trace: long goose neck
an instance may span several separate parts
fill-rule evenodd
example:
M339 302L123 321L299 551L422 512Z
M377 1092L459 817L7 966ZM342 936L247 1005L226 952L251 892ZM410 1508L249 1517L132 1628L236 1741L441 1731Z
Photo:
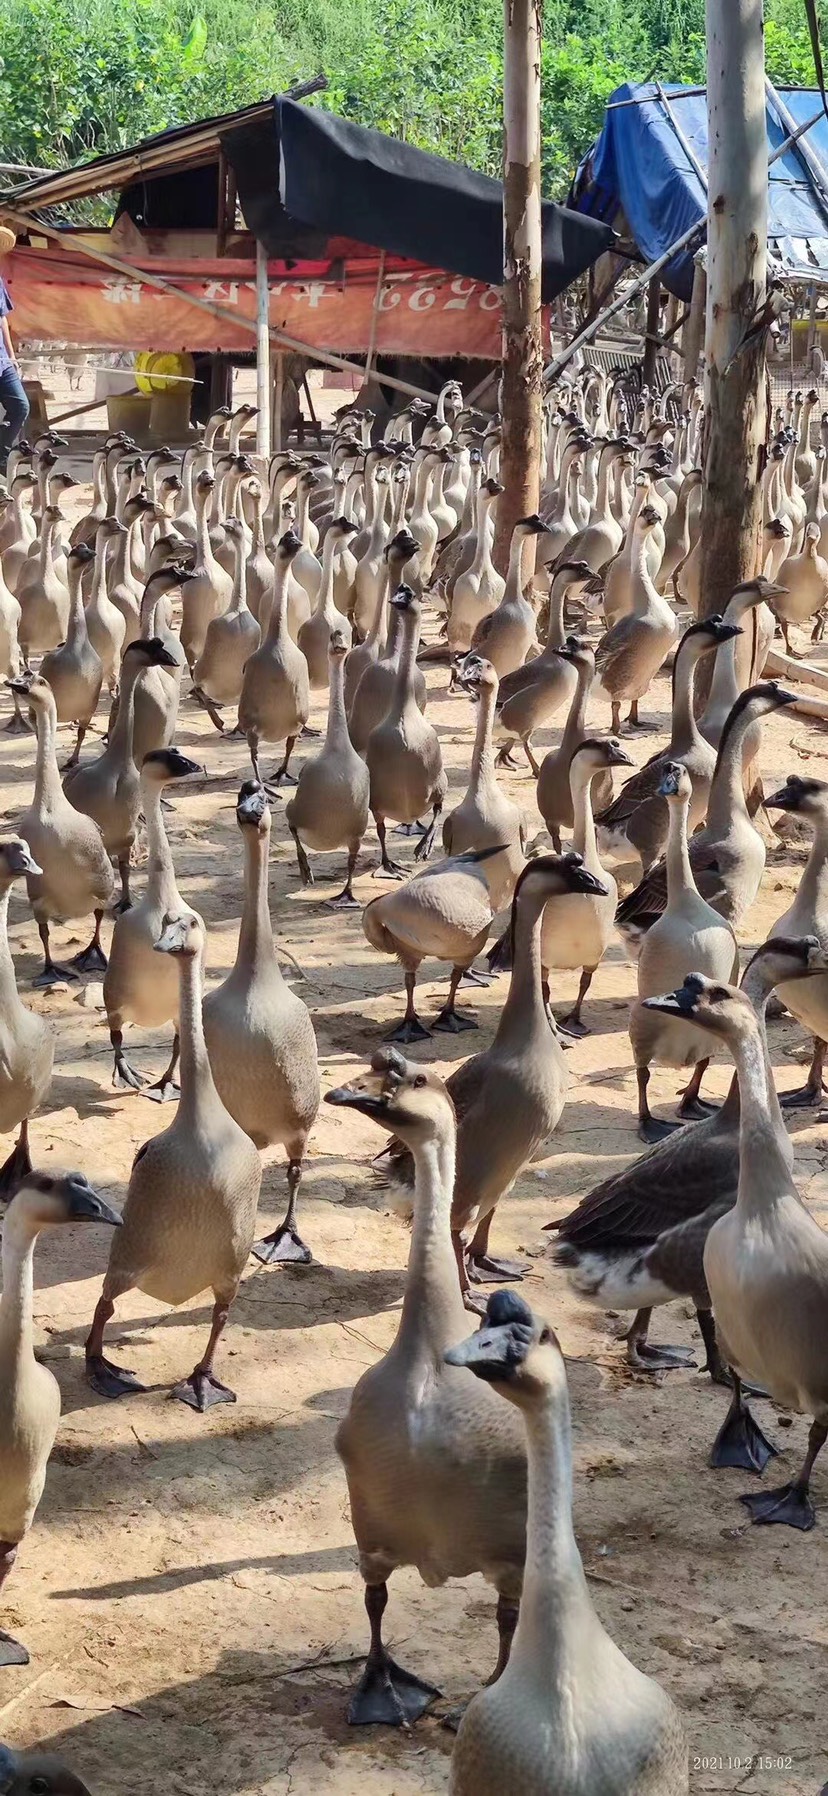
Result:
M245 861L244 900L234 972L247 975L265 965L273 964L280 979L282 975L275 955L268 898L269 836L251 828L243 830Z
M374 614L371 627L366 638L366 647L373 651L386 635L388 628L388 599L391 587L392 571L387 558L381 572Z
M668 909L689 892L696 891L690 860L687 833L689 806L689 795L681 795L669 800L669 820L666 859L666 872L668 903Z
M127 555L129 538L127 533L119 533L114 541L110 565L111 577L113 587L122 583L127 579ZM98 564L98 546L96 542L96 563L93 579L93 591L97 594L106 590L105 568L106 564L106 548L102 544L100 570Z
M210 496L209 492L196 492L196 541L199 561L208 571L212 569L213 563L212 547L210 542L208 509Z
M615 458L614 451L607 449L602 454L599 462L596 501L592 521L607 520L611 519L610 498L610 481Z
M584 1643L578 1627L579 1620L594 1628L596 1620L572 1524L572 1448L568 1400L550 1392L524 1410L528 1451L527 1552L519 1623L513 1650L514 1663L531 1662L535 1675L542 1664L545 1684L565 1695L555 1671L574 1651L580 1658Z
M33 1337L33 1296L34 1286L33 1265L36 1234L18 1217L5 1222L2 1241L2 1261L3 1285L0 1297L0 1354L6 1379L13 1378L27 1363L34 1364Z
M740 1171L737 1203L740 1209L755 1213L770 1210L781 1193L789 1194L791 1190L790 1162L787 1135L776 1095L761 1019L754 1029L742 1031L731 1046L736 1063L740 1094Z
M333 530L329 529L326 534L322 551L322 571L315 611L317 616L325 618L331 624L336 621L336 609L334 601L334 563L339 541L334 535Z
M80 569L73 567L70 573L69 590L70 594L66 638L67 644L74 647L87 640L86 624L81 585L81 574Z
M513 534L510 548L506 581L502 603L507 601L513 603L522 597L523 582L522 578L524 547L526 539L521 531L517 530Z
M582 757L577 757L570 767L570 779L573 808L573 849L583 856L585 867L591 871L596 867L598 860L597 841L591 795L592 781L601 770L580 764Z
M634 609L639 615L646 611L650 596L651 585L647 563L647 537L645 531L636 527L633 538L631 557L631 569L637 579L633 589L633 597Z
M559 748L580 742L586 734L586 716L589 695L593 678L593 668L586 666L579 666L577 670L577 683L571 706L565 723Z
M683 653L679 650L675 663L671 731L671 753L684 754L700 739L693 708L693 692L696 668L699 657L695 647L688 644Z
M572 577L565 569L553 578L550 594L549 621L546 642L546 649L560 649L564 643L565 617L564 613L566 594Z
M287 633L286 614L286 599L288 583L290 575L290 565L281 561L276 562L271 607L267 631L267 641L271 646L283 642Z
M162 789L158 784L143 777L141 781L142 806L146 821L148 860L148 890L157 901L164 906L165 911L169 911L177 896L174 865L163 818Z
M136 656L127 656L122 664L117 714L114 723L110 729L108 746L105 752L110 759L119 763L125 763L132 758L135 705L135 687L143 666Z
M407 705L414 703L413 680L419 636L419 617L408 613L403 613L401 623L401 639L398 656L393 693L388 716L397 720L402 717Z
M547 901L547 894L523 887L518 895L514 927L513 966L509 989L503 1008L495 1039L498 1049L516 1042L523 1049L531 1033L549 1031L549 1024L544 1001L541 953L543 916Z
M828 811L816 819L811 851L800 881L796 902L798 911L806 910L815 917L828 913Z
M329 699L325 747L331 751L345 750L350 741L344 699L344 686L345 662L340 656L336 656L330 665Z
M0 1012L7 1016L19 1003L14 966L8 939L8 915L12 882L5 882L0 887Z
M38 809L56 800L60 800L63 795L56 748L57 724L55 708L49 706L42 708L38 707L36 714L37 746L34 797L34 806Z
M412 1236L400 1324L396 1344L397 1351L416 1361L433 1358L436 1368L441 1368L443 1349L463 1336L467 1321L462 1300L450 1232L451 1207L455 1173L455 1141L447 1135L418 1145L414 1153L415 1191Z
M97 610L105 603L107 595L106 566L109 537L96 534L95 547L95 558L92 573L90 604ZM126 538L118 537L118 548L123 561L123 548ZM115 563L115 553L112 555L112 571L116 578L120 578L120 574L116 574Z
M490 506L493 502L492 497L481 487L477 494L475 510L476 537L474 558L470 572L479 573L485 564L486 558L489 552L487 520Z
M193 1126L199 1121L205 1105L217 1097L205 1041L202 1016L202 989L203 983L201 955L179 957L179 1003L180 1079L181 1092L176 1120L178 1126Z
M483 687L480 692L475 737L471 760L469 789L472 793L495 780L494 760L492 744L492 737L496 703L496 693L492 687Z
M744 739L748 729L752 727L752 719L745 714L731 728L724 742L720 747L709 795L706 824L707 831L715 835L725 832L735 818L751 821L745 800L742 764Z

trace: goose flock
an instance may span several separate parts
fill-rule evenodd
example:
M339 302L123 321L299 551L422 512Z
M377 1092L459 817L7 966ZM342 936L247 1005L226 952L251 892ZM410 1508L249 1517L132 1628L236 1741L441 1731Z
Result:
M266 1268L310 1263L299 1194L321 1101L369 1119L364 1154L412 1226L400 1322L391 1348L357 1380L337 1433L369 1623L367 1658L347 1710L351 1723L411 1728L441 1695L426 1673L393 1660L382 1632L393 1572L413 1566L428 1587L481 1572L497 1593L494 1674L458 1717L449 1786L454 1796L678 1796L690 1788L686 1726L665 1690L635 1666L598 1620L572 1524L573 1467L566 1363L556 1334L517 1291L529 1267L500 1255L497 1239L514 1185L572 1105L580 1038L601 1028L594 994L606 956L626 950L637 987L626 1018L638 1107L628 1126L648 1148L545 1226L550 1261L586 1306L630 1313L625 1360L640 1376L695 1362L691 1353L649 1341L652 1310L680 1299L694 1307L711 1382L728 1387L726 1414L711 1400L709 1465L761 1475L778 1451L749 1407L757 1392L809 1421L807 1453L789 1482L743 1496L750 1522L811 1531L817 1519L811 1477L828 1434L828 1240L800 1198L784 1110L821 1106L828 1027L828 781L793 773L771 793L757 777L763 720L801 701L768 673L779 634L789 670L803 626L818 641L828 600L828 413L816 424L817 393L794 395L776 416L765 470L762 566L717 616L704 615L700 552L702 401L696 386L634 397L624 381L588 368L547 391L540 511L516 523L503 576L495 563L500 430L448 382L434 410L416 399L384 424L351 407L340 415L326 456L278 453L266 467L241 447L255 408L221 409L181 456L110 434L94 455L91 505L69 528L62 440L51 433L11 451L0 529L0 661L9 700L5 756L24 777L24 803L0 838L0 1127L14 1142L0 1174L4 1211L0 1308L0 1589L34 1520L61 1416L60 1384L33 1352L34 1253L43 1230L79 1223L103 1225L100 1292L85 1337L85 1378L103 1404L147 1389L106 1337L120 1300L135 1290L173 1308L211 1296L210 1328L195 1366L176 1366L169 1394L200 1415L239 1396L223 1378L222 1339L251 1254ZM313 1016L281 969L268 897L273 839L300 885L345 884L309 899L320 939L334 926L395 965L400 1014L363 1067L323 1094ZM117 1100L176 1106L136 1154L122 1211L112 1207L80 1172L45 1166L37 1119L61 1062L60 1013L49 996L88 977L99 985ZM230 738L249 765L234 798L241 919L233 966L205 991L209 936L196 883L178 875L164 815L205 778L225 782ZM763 943L744 958L738 934L765 878L770 812L786 813L812 836L798 891ZM803 1027L812 1057L804 1089L776 1096L765 1025L772 999ZM53 1759L0 1749L0 1791L84 1796L85 1786ZM36 1009L21 1000L7 931L13 887L24 890L43 948ZM434 1036L475 1032L470 993L500 984L493 1039L437 1077ZM464 744L467 789L453 792L429 701L447 677L455 738ZM268 1235L256 1228L265 1149L286 1159L285 1215ZM662 702L653 682L671 672L671 725L642 766L629 750ZM651 1111L651 1069L668 1066L687 1078L674 1119ZM152 1082L127 1042L130 1027L154 1033L170 1061ZM720 1109L700 1096L709 1061L724 1050L736 1067ZM439 1011L424 1014L420 969L438 962L447 985ZM556 1017L552 984L561 971L578 977L575 1001ZM205 766L175 742L202 712ZM27 1664L26 1646L0 1630L0 1668ZM60 960L54 932L79 926L85 946ZM308 724L320 694L328 709L324 736Z

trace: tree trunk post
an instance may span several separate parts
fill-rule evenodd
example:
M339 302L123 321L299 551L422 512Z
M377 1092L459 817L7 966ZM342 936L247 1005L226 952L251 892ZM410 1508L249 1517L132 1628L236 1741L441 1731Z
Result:
M652 390L655 375L659 338L661 284L659 275L654 275L651 280L648 287L644 350L642 368L642 383Z
M706 0L708 137L709 151L707 309L706 353L707 377L702 525L702 615L723 611L736 585L754 576L759 566L762 518L761 470L765 428L766 273L768 162L765 104L762 0Z
M500 477L505 490L498 504L496 562L504 569L515 521L537 510L539 499L543 357L541 295L542 259L540 137L540 97L542 0L504 0L504 251L503 330L501 394L502 435Z
M696 381L698 377L700 359L704 344L707 280L704 262L700 259L695 262L689 315L685 322L682 332L683 378L685 383Z
M268 261L266 247L257 239L256 248L257 342L256 365L256 394L258 410L256 422L256 450L259 457L267 462L271 453L271 375L270 352Z

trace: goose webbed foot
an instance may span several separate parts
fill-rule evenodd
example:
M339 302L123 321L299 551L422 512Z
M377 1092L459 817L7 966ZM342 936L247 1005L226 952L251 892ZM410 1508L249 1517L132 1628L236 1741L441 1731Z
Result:
M237 1399L236 1393L217 1379L212 1372L202 1367L196 1367L189 1377L175 1386L170 1393L170 1398L184 1403L199 1413L203 1413L212 1407L221 1404L236 1403Z
M270 1234L254 1243L251 1252L263 1264L312 1264L312 1253L293 1223L286 1221Z
M771 1458L777 1456L777 1450L767 1438L745 1403L741 1381L733 1372L733 1398L726 1417L717 1435L708 1461L714 1469L733 1468L753 1471L762 1474Z
M429 824L422 835L415 849L414 857L416 861L424 861L430 858L434 844L437 821L442 807L441 803L435 807Z
M376 1654L369 1654L360 1683L348 1705L347 1718L350 1725L384 1725L408 1728L419 1719L441 1694L439 1690L398 1665L383 1648Z
M760 1525L781 1524L790 1526L802 1531L809 1531L815 1526L816 1516L806 1488L795 1482L777 1489L739 1495L739 1499L749 1510L754 1524Z
M584 1024L580 1017L573 1012L564 1018L557 1020L557 1028L560 1033L567 1035L574 1039L581 1039L591 1033L588 1025Z
M327 901L327 908L344 911L363 908L360 902L354 895L349 884L334 898Z
M95 929L89 945L72 958L71 964L82 972L107 971L108 960L101 946L100 933L104 914L101 908L95 911ZM118 911L130 908L131 904L128 886L128 867L127 869L122 898L116 909ZM122 872L122 882L124 877Z
M462 974L459 982L461 986L472 986L486 988L492 983L492 975L472 966L465 969Z
M45 963L41 972L32 979L32 987L40 989L46 989L58 983L69 981L75 981L79 978L79 974L75 969L75 960L69 966L54 962L49 958Z
M426 826L417 819L412 822L403 823L396 825L392 833L396 835L400 835L408 838L421 837L426 833Z
M674 1369L683 1367L696 1368L697 1362L691 1350L679 1347L628 1340L627 1355L627 1362L637 1370L648 1372Z
M144 1086L144 1079L129 1062L123 1054L118 1054L115 1058L112 1077L112 1084L117 1088L136 1091L142 1091Z
M684 1120L704 1120L719 1111L720 1105L696 1097L688 1101L684 1101L679 1105L677 1114Z
M304 724L299 732L300 738L317 739L322 735L320 729Z
M649 1115L639 1120L638 1133L639 1139L647 1145L654 1145L663 1140L682 1127L681 1123L663 1121Z
M825 1094L825 1088L821 1081L818 1085L809 1081L805 1086L779 1095L780 1107L784 1109L809 1108L819 1106Z
M379 879L388 879L398 882L405 881L409 876L405 868L398 863L385 856L382 860L380 866L374 870L372 877Z
M510 744L501 748L497 753L495 757L495 766L513 771L521 771L520 765L514 757L513 752L513 744Z
M18 1139L12 1152L0 1168L0 1202L9 1201L16 1191L21 1180L33 1170L28 1147L28 1123L24 1122Z
M15 700L15 709L11 717L3 727L4 733L15 735L32 734L32 729L26 718L18 708Z
M474 1255L469 1252L466 1262L466 1268L469 1279L475 1284L486 1284L523 1281L529 1268L524 1262L507 1260L485 1253Z
M86 1363L87 1382L97 1394L110 1399L114 1399L133 1394L143 1393L146 1388L129 1369L119 1367L101 1354L87 1354Z
M30 1655L25 1645L0 1628L0 1667L19 1666L24 1666L30 1663Z
M174 1078L168 1074L164 1074L159 1080L141 1089L141 1095L154 1102L161 1104L177 1101L180 1097L180 1086Z
M457 1011L454 1006L447 1003L442 1008L434 1019L432 1025L432 1030L454 1034L458 1034L479 1029L478 1021L471 1014L463 1014Z
M416 1013L404 1018L398 1026L383 1037L384 1041L401 1045L409 1045L416 1042L431 1039L431 1030L425 1026Z
M220 713L221 709L200 686L193 684L191 691L192 695L201 707L206 711L215 727L220 733L224 733L224 723Z

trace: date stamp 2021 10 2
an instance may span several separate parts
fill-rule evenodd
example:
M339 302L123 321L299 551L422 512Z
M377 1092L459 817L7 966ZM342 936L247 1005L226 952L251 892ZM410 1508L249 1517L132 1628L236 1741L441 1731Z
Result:
M744 1776L751 1772L790 1772L794 1766L794 1756L779 1752L733 1754L693 1752L690 1756L690 1765L693 1772L706 1771L722 1772L737 1771ZM818 1796L828 1796L828 1785L824 1785Z

